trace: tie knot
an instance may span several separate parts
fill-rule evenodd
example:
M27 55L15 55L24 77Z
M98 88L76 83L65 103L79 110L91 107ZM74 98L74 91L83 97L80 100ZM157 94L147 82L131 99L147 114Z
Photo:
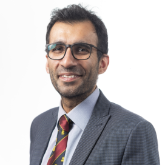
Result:
M61 129L67 132L69 132L69 128L72 121L69 119L67 115L64 115L60 117L58 127L60 131Z

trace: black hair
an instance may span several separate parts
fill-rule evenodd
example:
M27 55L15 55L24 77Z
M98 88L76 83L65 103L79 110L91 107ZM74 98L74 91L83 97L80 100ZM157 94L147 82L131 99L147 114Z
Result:
M72 23L74 22L89 21L94 25L98 39L98 42L97 47L103 52L102 54L99 50L97 53L99 61L100 59L103 55L108 53L108 37L107 30L102 20L92 11L87 9L81 5L80 4L78 5L72 4L74 5L70 5L65 8L61 9L54 9L51 14L51 18L49 23L47 27L46 40L46 44L49 44L49 39L50 31L53 26L56 22L65 22Z

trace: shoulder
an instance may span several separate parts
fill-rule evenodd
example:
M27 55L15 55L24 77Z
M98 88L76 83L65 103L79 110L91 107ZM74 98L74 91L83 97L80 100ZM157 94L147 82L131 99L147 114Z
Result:
M36 123L42 120L43 120L48 117L54 116L58 114L58 109L60 108L56 107L54 108L52 108L40 114L34 118L32 123L35 122Z
M145 119L138 114L134 113L131 111L127 109L126 109L123 107L115 103L111 102L110 103L110 112L111 116L114 116L116 118L121 119L122 123L123 121L128 122L132 121L132 122L134 121L135 123L138 122L145 120Z
M141 139L146 139L157 146L157 137L155 129L153 125L148 121L144 118L128 110L117 104L110 102L110 119L108 123L108 127L112 129L109 130L111 134L116 135L113 137L122 137L124 140L124 136L128 141L128 139L133 142L135 140L139 141L140 142L143 140Z
M99 103L99 108L101 112L103 110L103 106L106 106L106 109L109 109L109 112L110 118L107 124L107 137L112 136L116 139L125 137L126 139L130 137L139 137L139 140L141 137L145 138L146 136L151 137L153 138L155 143L157 146L157 140L156 133L155 129L151 123L144 118L142 117L138 114L131 112L133 111L128 110L117 104L109 101L103 94L102 91L100 97L98 101Z
M51 118L56 118L58 114L58 109L60 108L56 107L54 108L52 108L42 113L33 119L31 126L31 132L38 130L36 129L42 124L40 123L44 123L42 122L45 121Z
M118 127L122 129L126 128L126 129L130 128L130 129L134 128L137 124L142 122L147 123L149 123L146 119L142 117L138 114L134 113L130 110L126 109L123 107L119 105L108 100L104 95L100 89L100 95L98 101L98 109L102 110L105 109L109 109L109 115L111 116L110 119L110 123L113 123L116 128L118 128Z
M38 120L44 118L48 116L50 116L57 112L58 112L59 107L56 107L52 108L40 114L34 118L34 120Z
M148 131L155 135L156 133L154 128L152 124L144 118L139 115L128 110L117 104L110 102L110 107L111 123L112 121L115 127L113 128L118 131L126 131L130 133L136 132L138 133L143 132L143 133L147 131L148 133Z

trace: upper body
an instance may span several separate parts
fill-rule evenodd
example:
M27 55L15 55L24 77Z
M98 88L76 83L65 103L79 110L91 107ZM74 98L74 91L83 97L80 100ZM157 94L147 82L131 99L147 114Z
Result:
M101 165L99 164L106 165L160 165L159 161L158 146L157 140L156 133L152 124L147 121L143 118L125 109L118 105L108 101L105 97L101 91L100 94L91 116L83 133L80 138L74 153L70 161L70 165ZM34 119L31 129L31 144L30 153L31 157L30 161L30 165L40 165L43 159L45 153L49 144L50 138L56 124L57 124L59 107L48 110Z
M50 77L53 85L56 90L61 96L61 103L60 107L54 108L36 117L32 123L31 132L30 165L48 165L52 164L69 165L95 164L114 165L159 165L158 147L155 130L151 124L141 117L107 100L101 91L99 91L96 85L99 74L103 74L107 69L109 64L108 47L108 39L106 27L100 18L93 13L82 7L77 5L73 5L60 10L53 11L51 20L47 27L46 42L46 60L46 70ZM67 126L61 126L61 117L63 121ZM80 120L84 115L84 120L80 122L75 121L78 119ZM82 109L87 105L87 110ZM62 132L66 133L64 138ZM67 123L72 122L72 126ZM63 147L63 152L59 152ZM60 142L64 142L62 146Z

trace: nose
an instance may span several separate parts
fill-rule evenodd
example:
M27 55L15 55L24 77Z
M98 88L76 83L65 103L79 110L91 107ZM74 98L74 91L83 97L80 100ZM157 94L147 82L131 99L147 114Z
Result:
M61 65L66 68L70 68L76 66L77 65L77 61L73 56L71 50L71 48L67 48L66 53L63 59L60 60L60 65Z

